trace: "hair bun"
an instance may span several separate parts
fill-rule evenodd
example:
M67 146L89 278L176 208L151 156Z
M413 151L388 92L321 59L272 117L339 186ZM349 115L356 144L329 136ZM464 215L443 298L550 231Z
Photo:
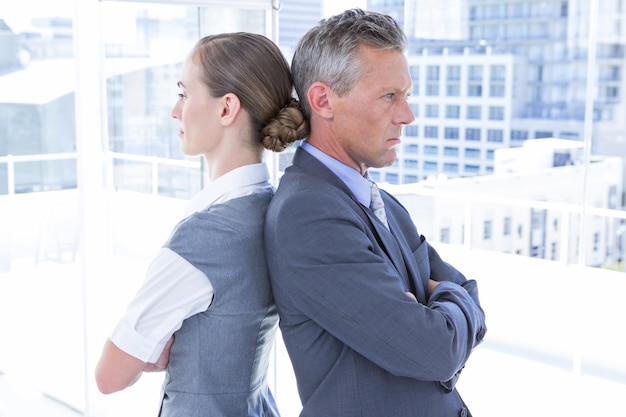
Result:
M275 152L282 152L298 140L305 138L309 132L309 126L302 113L299 101L293 97L288 104L279 110L278 114L267 124L263 130L263 144L265 148Z

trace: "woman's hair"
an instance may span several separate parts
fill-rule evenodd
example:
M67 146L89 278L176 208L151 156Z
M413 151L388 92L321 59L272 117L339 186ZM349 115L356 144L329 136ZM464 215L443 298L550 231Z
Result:
M289 66L278 47L266 37L258 34L239 32L205 36L197 42L192 52L194 60L202 72L202 79L212 96L220 97L231 92L238 97L242 106L250 116L254 131L262 145L267 149L277 152L283 151L294 142L305 137L308 133L308 124L301 112L298 101L293 98L293 84Z
M319 81L324 82L340 96L345 95L362 76L360 63L358 58L359 46L363 45L381 50L395 49L403 52L406 48L406 37L401 28L394 19L389 16L375 12L351 9L340 14L321 21L301 38L296 48L292 62L292 70L294 82L304 116L309 121L311 111L307 96L307 91L312 84Z

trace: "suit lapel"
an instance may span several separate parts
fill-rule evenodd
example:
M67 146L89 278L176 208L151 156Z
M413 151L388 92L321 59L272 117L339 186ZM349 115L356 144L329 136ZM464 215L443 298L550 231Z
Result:
M378 220L370 209L359 203L345 183L323 164L303 149L297 148L293 160L293 166L301 169L325 180L347 194L362 209L358 214L368 219L380 245L397 271L406 288L412 291L420 302L427 303L423 283L419 282L420 276L415 265L411 251L404 239L396 237L401 229L391 210L386 210L390 231ZM397 204L393 199L387 196L385 192L381 190L385 204Z
M419 302L426 304L427 299L422 278L415 264L415 259L408 245L405 240L399 232L401 229L393 213L393 210L387 210L387 218L390 228L391 233L387 232L391 235L393 235L393 239L402 259L405 273L407 277L405 278L408 282L409 287L416 297ZM383 196L386 205L388 200ZM385 226L379 226L383 228Z

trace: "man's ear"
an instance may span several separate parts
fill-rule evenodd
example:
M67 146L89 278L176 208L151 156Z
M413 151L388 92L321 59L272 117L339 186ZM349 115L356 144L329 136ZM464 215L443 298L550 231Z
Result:
M241 104L239 98L235 94L229 93L222 97L220 102L222 107L220 117L220 123L224 126L230 125L236 120L237 116L240 112L241 108Z
M333 111L330 96L334 94L328 85L322 82L314 82L309 88L307 92L307 96L312 113L318 114L321 118L333 118Z

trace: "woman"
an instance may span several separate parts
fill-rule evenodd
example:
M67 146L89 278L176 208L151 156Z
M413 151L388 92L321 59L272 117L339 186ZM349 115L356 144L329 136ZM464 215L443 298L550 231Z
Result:
M260 35L245 33L233 33L208 36L198 41L183 65L179 85L181 92L171 116L178 120L181 149L186 155L203 155L207 161L210 184L189 202L185 220L179 223L149 268L145 281L105 345L96 370L96 381L101 392L109 393L121 390L133 384L144 371L167 369L163 390L160 416L278 416L276 405L266 382L267 366L278 319L270 288L263 245L263 228L265 213L273 193L266 165L262 162L263 148L281 152L293 142L304 137L308 129L296 100L292 99L293 88L288 65L280 51L270 40Z

